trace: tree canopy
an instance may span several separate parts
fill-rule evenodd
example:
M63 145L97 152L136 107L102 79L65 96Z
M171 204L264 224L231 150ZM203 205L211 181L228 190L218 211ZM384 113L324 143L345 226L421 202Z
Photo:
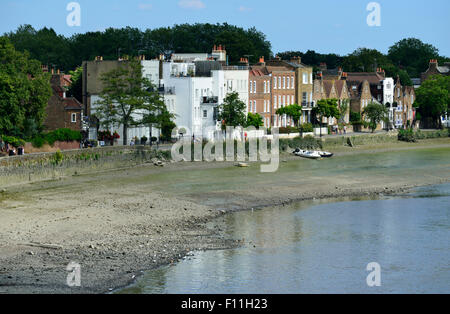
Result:
M224 101L219 107L219 114L218 119L222 121L222 128L226 128L226 126L241 127L245 126L247 121L246 114L247 106L244 102L239 99L239 94L236 92L228 94L225 98Z
M413 106L418 107L418 111L423 118L427 119L431 119L431 123L433 127L441 127L441 122L440 117L445 113L450 111L450 76L444 76L436 75L423 82L421 86L416 91L416 100Z
M366 106L363 111L363 114L364 118L369 120L368 125L372 132L373 133L376 129L379 123L382 121L388 122L389 112L388 108L383 105L372 102Z
M5 36L0 37L0 134L22 137L30 137L38 133L42 130L42 126L45 116L45 110L48 101L52 94L49 74L43 72L39 61L31 59L28 53L18 52Z
M118 125L122 125L124 129L123 140L124 145L128 145L127 131L130 126L137 126L152 123L159 123L158 119L166 119L167 115L160 114L167 112L164 102L159 94L154 88L149 80L142 76L142 67L139 61L131 61L124 64L120 67L103 74L101 80L103 81L104 87L100 94L101 100L97 104L94 115L97 117L102 125L107 128Z
M257 129L260 129L258 128L264 125L264 123L263 119L258 113L252 114L254 113L248 113L246 126L249 127L249 126L253 126Z
M302 106L301 106L297 104L293 104L291 105L285 106L281 108L277 109L276 114L279 115L286 115L292 118L294 122L295 125L298 126L298 124L302 115Z
M114 60L120 55L138 56L142 54L151 59L162 54L168 55L175 52L185 52L189 53L210 52L214 45L221 45L226 47L230 63L238 63L241 57L251 54L250 61L255 63L259 57L270 58L272 54L271 49L271 44L263 33L254 28L245 29L225 23L223 24L196 23L196 24L184 24L145 30L129 27L117 29L109 28L103 31L81 33L68 37L59 35L52 29L44 28L36 31L31 25L22 25L15 31L6 34L19 51L29 51L31 57L39 60L44 64L58 68L67 72L74 69L86 60L92 60L97 56L103 56L105 60Z

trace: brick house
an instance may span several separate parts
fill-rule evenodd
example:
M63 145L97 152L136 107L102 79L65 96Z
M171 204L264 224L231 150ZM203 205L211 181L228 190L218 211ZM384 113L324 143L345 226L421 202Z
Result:
M416 97L414 88L410 86L402 86L401 82L398 76L394 88L394 124L396 128L405 128L412 125L415 118L415 110L413 107Z
M297 56L292 58L288 61L277 58L268 62L268 66L275 66L284 67L292 71L294 71L295 75L294 79L295 81L294 90L295 96L294 103L301 105L303 113L300 122L302 123L311 122L311 111L314 105L313 100L313 68L302 63L301 58ZM291 120L288 124L293 125Z
M435 75L442 75L446 76L450 75L450 62L446 62L443 66L439 66L438 61L439 60L433 59L429 61L429 68L425 72L421 74L421 80L422 82L429 78L430 76Z
M82 126L83 107L79 101L72 97L66 97L66 89L71 85L70 76L59 73L56 74L52 74L51 81L51 85L53 92L53 94L49 100L46 109L46 117L44 123L45 130L50 131L62 128L66 128L81 132Z
M249 105L248 112L254 113L258 113L263 119L264 123L264 127L268 128L272 126L272 117L273 113L272 108L272 78L267 69L265 65L264 59L265 58L261 57L258 64L249 68ZM248 62L247 59L241 59L241 62Z

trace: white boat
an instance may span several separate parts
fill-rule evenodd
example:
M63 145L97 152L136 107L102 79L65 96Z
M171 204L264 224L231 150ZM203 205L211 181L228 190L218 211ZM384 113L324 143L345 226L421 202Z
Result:
M318 152L314 151L308 151L297 149L294 152L295 155L300 157L312 159L317 159L321 158L321 156Z
M333 156L334 154L329 152L323 151L318 151L319 155L323 158L329 158Z

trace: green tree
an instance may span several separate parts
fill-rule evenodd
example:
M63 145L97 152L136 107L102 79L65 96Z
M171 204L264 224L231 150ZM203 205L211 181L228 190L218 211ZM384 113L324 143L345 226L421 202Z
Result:
M246 126L246 112L247 106L244 102L240 100L237 92L232 93L228 94L224 100L223 104L219 106L219 112L218 119L222 121L222 128L226 130L226 126L231 126L235 127L240 126Z
M313 108L312 112L317 118L321 126L322 126L323 120L325 118L334 118L338 119L340 118L340 114L338 106L338 102L337 99L323 99L318 101L316 106ZM320 136L322 136L322 128L320 128Z
M0 37L0 133L21 137L26 135L31 136L40 131L45 117L45 110L48 101L52 93L50 83L50 76L42 71L40 61L30 59L29 54L18 52L6 37Z
M127 132L130 126L138 126L148 124L151 116L162 117L158 113L167 111L164 102L149 80L142 76L142 67L140 62L133 60L125 63L116 69L110 71L102 75L101 79L104 87L100 95L101 101L97 103L98 107L95 108L95 115L103 126L108 127L115 125L122 125L124 130L123 144L127 146Z
M82 78L83 68L81 67L77 67L75 71L69 71L69 75L71 75L71 79L72 83L69 88L68 91L68 96L76 98L79 102L83 103L82 96Z
M409 38L401 40L389 48L388 56L392 63L401 69L406 70L411 77L420 77L420 74L426 70L430 59L438 59L439 57L438 49L431 45L424 43L420 40L415 38Z
M378 125L381 121L383 121L387 123L389 122L388 115L389 115L389 111L386 106L376 103L372 102L366 106L363 111L363 115L364 119L368 119L369 120L368 125L372 132L373 133L374 133Z
M262 126L264 125L263 119L258 113L252 114L254 113L248 113L246 125L246 127L253 126L257 129Z
M297 127L299 126L299 122L302 115L302 106L301 106L297 104L293 104L291 105L285 106L281 108L277 109L276 114L279 115L286 115L292 118L294 122L294 123Z
M345 118L348 112L349 108L349 101L350 100L346 99L339 105L339 123L343 124L344 122L345 124Z
M423 118L431 119L433 127L440 127L442 126L440 117L447 112L449 112L450 96L450 76L444 76L436 75L424 81L420 87L416 91L416 100L413 106L418 107L419 112Z

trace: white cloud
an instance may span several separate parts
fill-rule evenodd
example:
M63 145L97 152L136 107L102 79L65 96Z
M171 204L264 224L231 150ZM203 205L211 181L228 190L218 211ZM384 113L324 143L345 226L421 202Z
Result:
M200 0L182 0L178 2L179 6L183 8L198 9L202 9L206 7L204 3Z
M240 6L238 10L241 12L248 12L253 10L254 9L243 6Z
M153 7L153 5L151 4L144 3L140 3L138 7L139 7L140 10L151 10Z

